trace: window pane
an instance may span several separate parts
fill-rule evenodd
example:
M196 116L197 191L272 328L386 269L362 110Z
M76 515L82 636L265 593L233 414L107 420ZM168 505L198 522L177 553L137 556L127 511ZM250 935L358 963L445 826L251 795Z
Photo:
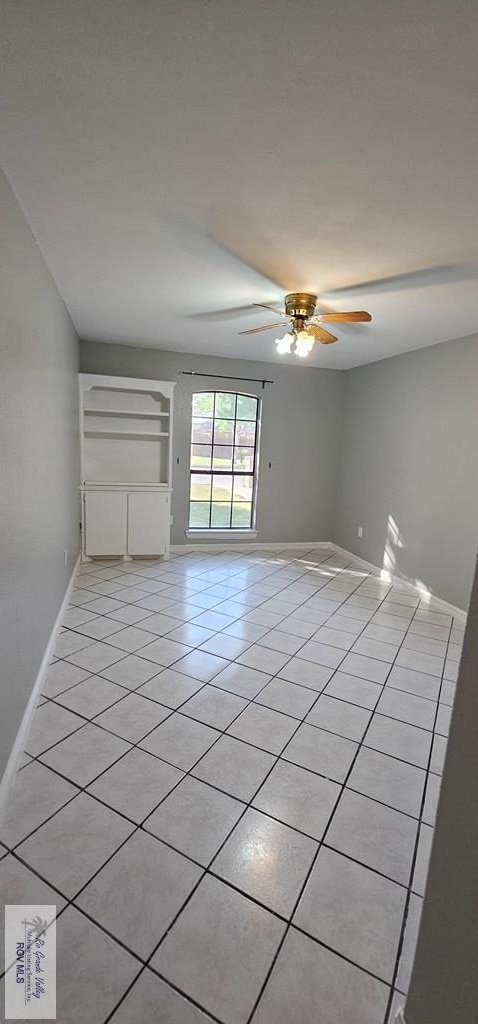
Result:
M252 473L254 468L254 447L246 448L243 447L234 449L234 469Z
M201 528L209 528L209 520L210 502L200 502L190 501L189 524L190 527Z
M252 501L253 481L252 476L242 476L234 476L234 501Z
M216 393L215 417L234 418L235 414L236 395L229 393Z
M199 443L212 444L212 431L213 423L212 419L194 418L192 422L192 443Z
M199 444L193 444L191 447L191 455L190 464L191 468L200 469L210 469L211 465L212 449L211 445Z
M214 445L213 454L213 469L230 470L232 469L232 462L233 448L229 446Z
M216 419L214 422L214 440L215 444L230 445L234 443L234 420Z
M205 392L203 393L197 393L193 395L193 416L212 417L213 415L214 399L214 392Z
M257 421L260 401L256 396L231 392L213 390L195 393L192 397L192 425L191 429L189 527L199 529L251 529L254 512L257 429Z
M211 508L211 527L223 527L230 528L230 523L231 507L230 503L224 502L213 502Z
M215 474L213 478L212 497L214 501L232 501L232 484L233 478L230 476L219 476Z
M212 478L210 474L194 474L191 476L190 497L191 501L209 501L211 494L211 482Z
M235 442L237 446L253 446L255 442L255 434L256 426L255 422L238 420L236 424L236 433Z
M251 420L255 420L257 417L257 399L244 395L237 395L237 412L236 414L238 419Z
M252 507L251 503L244 502L242 503L233 503L232 520L232 527L243 527L247 528L251 526L251 521Z

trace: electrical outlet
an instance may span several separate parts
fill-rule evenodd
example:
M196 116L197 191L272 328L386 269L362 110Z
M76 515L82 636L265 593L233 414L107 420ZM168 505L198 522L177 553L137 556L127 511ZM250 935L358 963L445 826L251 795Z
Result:
M358 528L358 537L361 538L363 537L363 528L364 527L360 526Z

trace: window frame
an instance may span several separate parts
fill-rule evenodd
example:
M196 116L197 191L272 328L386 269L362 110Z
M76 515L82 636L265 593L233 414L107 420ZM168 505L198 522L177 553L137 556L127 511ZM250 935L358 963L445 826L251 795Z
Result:
M225 532L230 534L255 531L259 458L261 400L256 394L239 391L231 391L224 389L209 389L202 391L194 391L191 397L191 419L189 463L188 532ZM213 415L201 417L212 421L211 460L209 469L192 467L193 429L194 419L200 419L201 415L194 416L194 400L196 395L213 394ZM191 488L193 476L211 476L211 488L209 500L202 503L209 506L209 518L208 525L195 526L191 524L191 504L196 500L191 498ZM231 469L213 469L214 455L214 428L216 420L229 420L233 426L233 444L222 447L232 447ZM251 477L252 486L250 523L246 525L233 526L232 522L234 507L234 477ZM229 524L217 526L211 523L213 508L219 501L213 499L214 477L222 476L232 478L232 487L230 505ZM236 424L241 421L255 424L254 445L236 445ZM234 457L236 448L250 448L253 453L252 470L234 469ZM234 395L234 417L216 415L216 395ZM256 416L254 420L246 421L244 417L238 416L237 409L239 397L255 400L256 406Z

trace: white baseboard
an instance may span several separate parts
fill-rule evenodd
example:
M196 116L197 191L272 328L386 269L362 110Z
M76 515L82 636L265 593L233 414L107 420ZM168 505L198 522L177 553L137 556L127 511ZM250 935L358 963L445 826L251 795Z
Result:
M382 579L386 580L395 585L399 585L405 587L418 596L423 600L428 599L433 601L434 605L453 615L455 617L459 617L466 621L466 611L438 597L434 594L426 589L415 584L409 579L392 574L385 569L363 559L359 556L331 542L331 546L336 552L348 557L354 562L360 566L372 570L380 575Z
M466 611L438 597L424 588L414 584L411 580L393 574L330 541L255 543L242 543L230 542L226 537L222 543L205 541L201 543L191 544L171 545L171 552L175 554L184 554L203 551L218 553L225 551L236 551L246 553L252 553L258 550L285 550L289 549L306 550L316 549L323 550L329 550L346 557L352 562L376 573L383 579L394 585L399 585L424 600L429 599L437 607L466 623Z
M69 603L70 595L76 571L81 557L78 556L50 635L20 726L4 772L0 784L0 821L12 785L21 761L31 722L50 663L65 610Z
M317 541L301 542L272 542L266 543L243 541L245 542L231 542L226 536L221 543L217 542L207 542L173 545L171 545L170 549L172 553L176 554L205 551L213 552L236 551L247 553L259 550L285 550L289 549L306 550L317 549L333 551L334 547L330 542Z

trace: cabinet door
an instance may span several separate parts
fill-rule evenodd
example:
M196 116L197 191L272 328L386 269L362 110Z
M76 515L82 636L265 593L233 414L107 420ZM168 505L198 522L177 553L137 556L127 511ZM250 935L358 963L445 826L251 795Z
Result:
M169 544L170 528L170 494L153 492L147 493L133 492L128 494L128 554L150 556L148 555L164 554Z
M127 494L123 493L94 491L85 493L85 555L92 556L122 555L126 553L127 529Z

